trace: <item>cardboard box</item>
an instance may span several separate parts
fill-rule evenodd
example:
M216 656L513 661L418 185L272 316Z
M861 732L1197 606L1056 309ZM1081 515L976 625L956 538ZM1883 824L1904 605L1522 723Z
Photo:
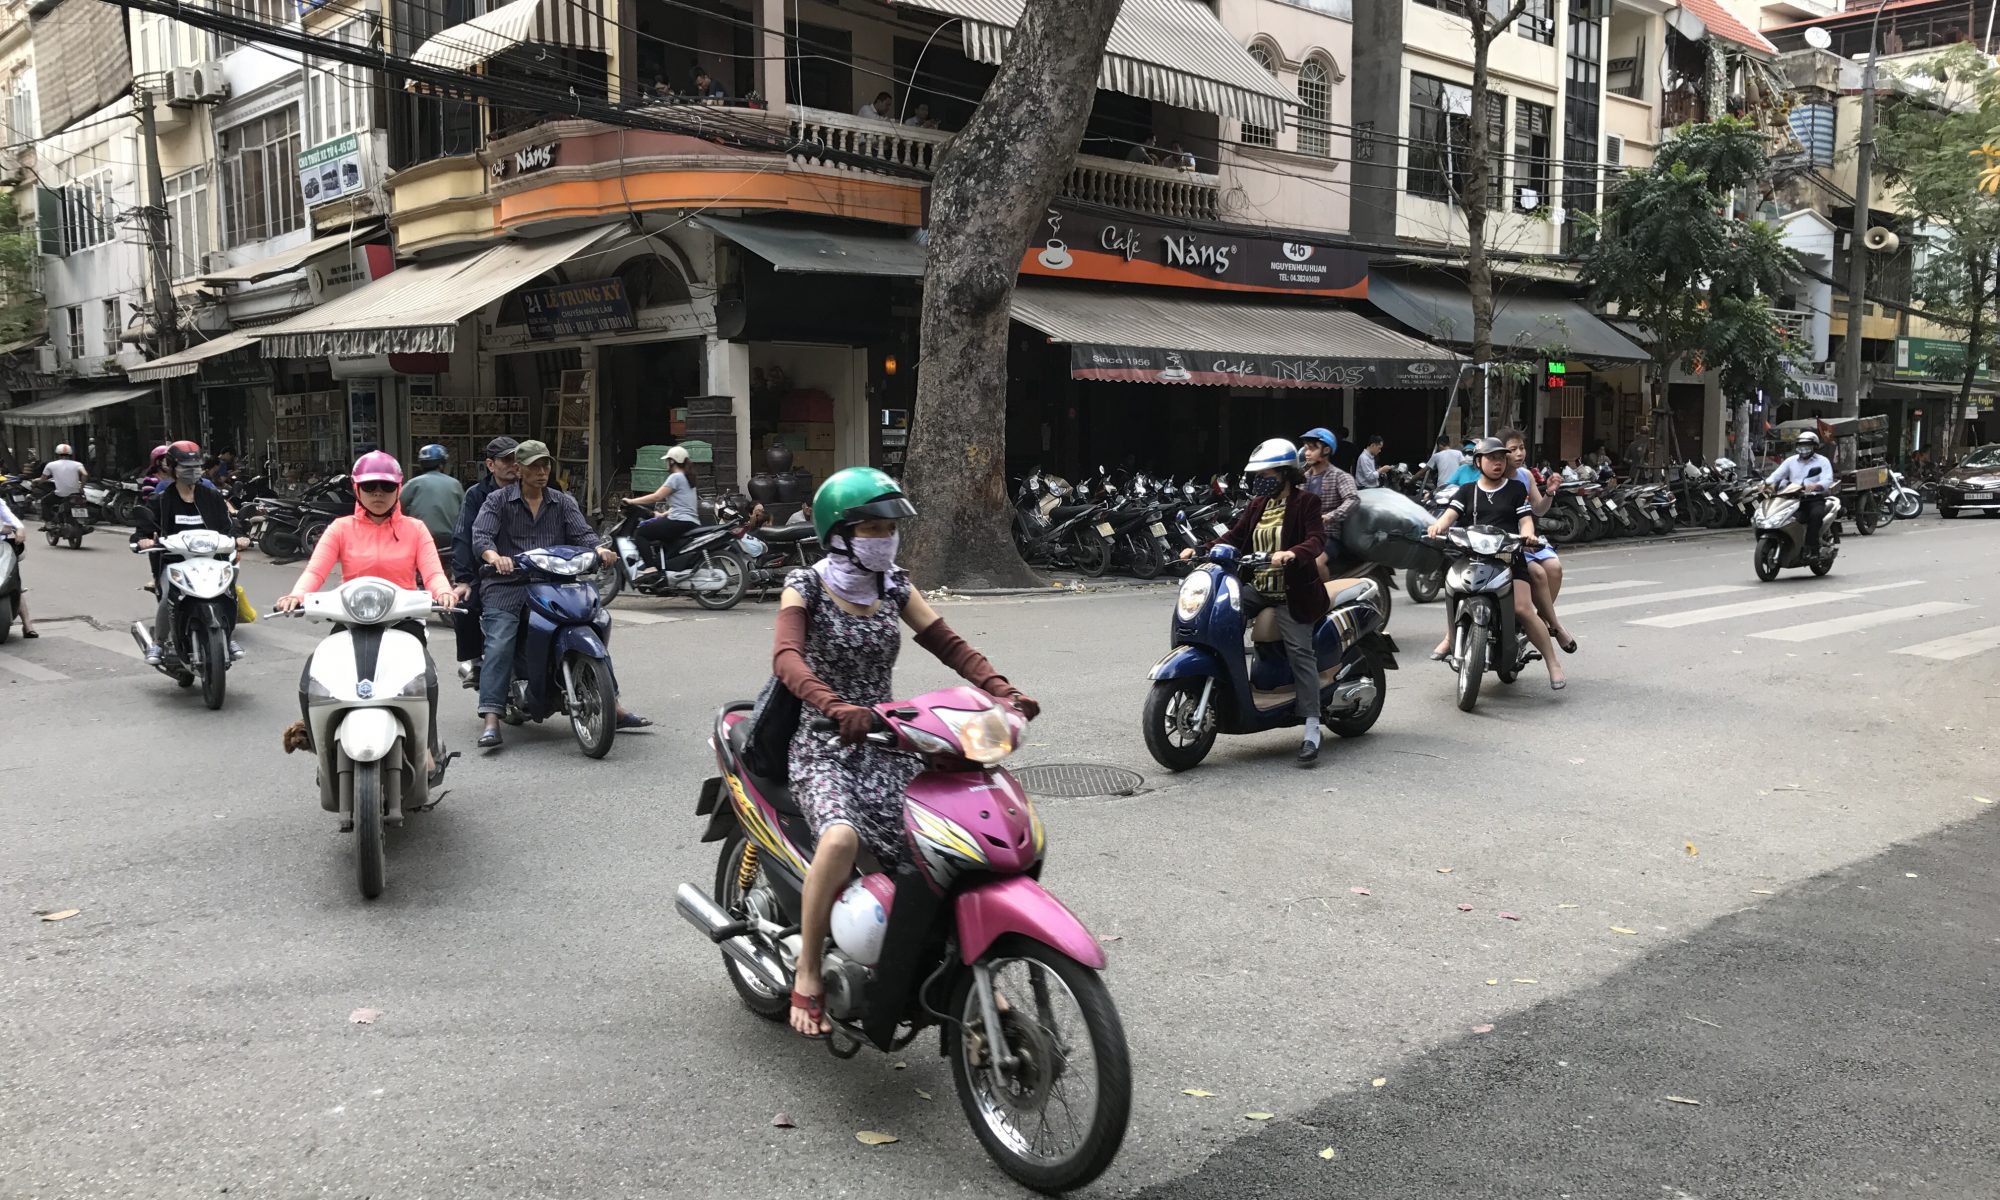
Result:
M814 452L832 452L835 448L835 439L834 430L831 424L815 425L807 435L806 450Z

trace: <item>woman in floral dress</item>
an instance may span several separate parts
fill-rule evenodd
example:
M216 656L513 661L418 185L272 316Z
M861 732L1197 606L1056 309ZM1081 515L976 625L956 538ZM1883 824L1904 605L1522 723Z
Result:
M818 840L802 894L800 953L792 997L791 1023L801 1034L818 1037L833 1029L824 1016L821 965L834 902L849 880L858 850L864 846L888 870L904 858L903 809L906 786L924 768L921 759L865 743L876 722L873 706L892 700L891 673L902 641L898 621L911 627L917 643L978 688L1035 717L1040 709L945 624L895 563L898 546L897 521L916 513L892 477L872 468L848 468L829 477L813 498L813 519L827 559L787 575L774 642L773 672L797 698L839 723L839 741L830 743L803 722L790 743L789 776L793 796Z

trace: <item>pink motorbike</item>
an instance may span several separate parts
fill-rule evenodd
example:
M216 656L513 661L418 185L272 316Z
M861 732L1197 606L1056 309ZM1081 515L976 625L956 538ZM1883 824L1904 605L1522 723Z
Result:
M837 1057L852 1058L864 1044L894 1053L935 1025L965 1114L984 1147L1006 1173L1029 1188L1054 1193L1085 1185L1109 1166L1121 1144L1131 1107L1129 1057L1120 1019L1099 973L1107 960L1084 924L1038 883L1047 840L1043 824L1019 782L996 764L1017 746L1027 724L1022 716L976 689L957 687L878 707L872 743L928 761L907 789L904 826L909 854L893 876L874 870L864 849L855 877L837 901L824 959L825 1011L836 1030L826 1041ZM730 980L752 1012L776 1022L786 1018L800 944L798 912L815 838L782 782L757 775L746 761L750 703L740 701L719 712L711 741L722 773L704 782L696 813L709 819L703 842L721 842L714 896L682 883L676 910L721 948ZM835 737L831 722L806 709L812 736Z

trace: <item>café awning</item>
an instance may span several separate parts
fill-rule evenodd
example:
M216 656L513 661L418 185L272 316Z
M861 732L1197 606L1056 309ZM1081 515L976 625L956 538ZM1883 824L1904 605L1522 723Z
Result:
M554 44L600 52L607 51L603 5L586 5L572 0L514 0L487 13L450 27L428 38L412 55L413 62L445 70L468 70L482 65L511 48L530 43Z
M379 224L370 224L311 240L291 249L201 276L203 282L217 285L254 283L299 269L314 258L342 247L363 245L373 240L380 231Z
M1071 347L1072 378L1262 388L1406 387L1447 388L1454 384L1460 362L1456 355L1383 326L1352 310L1320 306L1243 304L1214 300L1064 288L1021 288L1013 296L1012 317Z
M619 234L617 228L600 226L542 240L504 242L469 256L404 266L360 288L282 322L248 331L268 357L368 356L395 353L447 353L454 349L458 324L465 317Z
M87 423L91 413L98 409L134 401L152 394L155 389L149 386L66 391L26 405L0 411L0 424L61 428Z
M1272 129L1285 127L1284 111L1299 104L1199 0L1124 0L1111 32L1100 67L1098 87L1174 106L1231 117ZM997 65L1024 9L1024 0L893 0L900 5L960 19L964 52L975 61Z
M807 226L792 226L743 219L703 215L696 221L765 261L779 272L814 274L839 274L921 279L925 274L926 248L909 237L831 230Z
M1575 300L1557 296L1504 291L1495 298L1492 338L1495 349L1533 352L1556 351L1574 359L1602 363L1642 363L1650 360L1650 354ZM1464 346L1471 343L1473 326L1471 298L1463 283L1377 276L1370 277L1368 301L1419 335Z
M247 331L237 331L223 334L184 350L150 361L139 367L127 370L127 378L139 382L150 382L195 374L203 361L257 345L256 339Z

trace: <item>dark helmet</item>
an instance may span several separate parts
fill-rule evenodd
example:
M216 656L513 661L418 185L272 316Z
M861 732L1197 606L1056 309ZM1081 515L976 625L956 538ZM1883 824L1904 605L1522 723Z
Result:
M421 466L432 467L442 467L449 458L447 449L441 444L431 443L421 447L416 456L416 460Z
M1473 458L1479 458L1491 455L1503 455L1507 452L1505 445L1498 438L1484 437L1472 442L1470 452Z
M198 450L184 448L192 443L177 443L168 450L167 465L175 471L186 468L200 470L203 464L202 456Z

